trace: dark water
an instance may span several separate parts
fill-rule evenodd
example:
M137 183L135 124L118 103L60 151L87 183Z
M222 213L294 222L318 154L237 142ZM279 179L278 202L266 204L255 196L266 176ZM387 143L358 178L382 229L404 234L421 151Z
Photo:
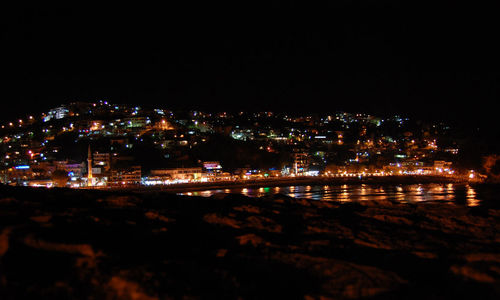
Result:
M435 201L453 203L469 206L479 206L492 199L483 199L478 193L477 188L467 184L456 184L450 183L446 184L381 185L359 184L330 185L320 186L298 186L276 187L244 188L217 190L209 190L184 193L179 193L183 195L204 196L208 197L218 193L237 193L252 197L257 197L278 194L282 194L292 197L328 201L346 202L372 200L388 200L414 203Z

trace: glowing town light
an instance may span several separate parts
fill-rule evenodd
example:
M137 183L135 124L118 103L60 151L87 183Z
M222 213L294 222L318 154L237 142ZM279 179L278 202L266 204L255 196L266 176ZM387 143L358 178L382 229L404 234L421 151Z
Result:
M21 166L16 166L15 169L28 169L31 167L28 165L19 165Z

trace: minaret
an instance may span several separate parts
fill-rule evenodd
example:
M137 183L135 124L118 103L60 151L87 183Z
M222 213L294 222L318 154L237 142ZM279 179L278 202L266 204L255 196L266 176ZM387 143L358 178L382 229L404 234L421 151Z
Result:
M88 160L87 158L88 164L88 186L92 186L92 177L93 179L92 172L92 156L90 144L89 143L88 152Z

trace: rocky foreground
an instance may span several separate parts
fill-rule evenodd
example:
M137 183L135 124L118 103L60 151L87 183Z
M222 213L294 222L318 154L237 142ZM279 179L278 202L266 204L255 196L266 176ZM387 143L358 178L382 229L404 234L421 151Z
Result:
M219 195L209 198L185 197L159 193L115 193L95 191L53 190L0 187L0 299L196 299L200 298L231 299L348 299L365 298L388 299L499 299L500 293L500 210L492 208L469 208L443 204L399 204L388 202L365 202L353 204L298 200L281 196L270 198L248 198L238 195Z

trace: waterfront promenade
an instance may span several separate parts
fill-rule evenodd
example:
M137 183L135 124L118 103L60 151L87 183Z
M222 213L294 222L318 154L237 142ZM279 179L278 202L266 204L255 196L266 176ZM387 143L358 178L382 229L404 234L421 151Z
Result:
M315 185L357 184L408 184L431 183L441 183L478 182L478 180L472 180L466 176L452 175L394 175L388 176L337 176L333 177L325 176L276 177L272 178L237 180L230 180L206 182L195 182L148 186L141 185L139 186L127 186L103 187L98 189L113 190L119 190L156 191L166 191L175 193L180 192L208 190L229 189L251 187L273 187L292 186Z

